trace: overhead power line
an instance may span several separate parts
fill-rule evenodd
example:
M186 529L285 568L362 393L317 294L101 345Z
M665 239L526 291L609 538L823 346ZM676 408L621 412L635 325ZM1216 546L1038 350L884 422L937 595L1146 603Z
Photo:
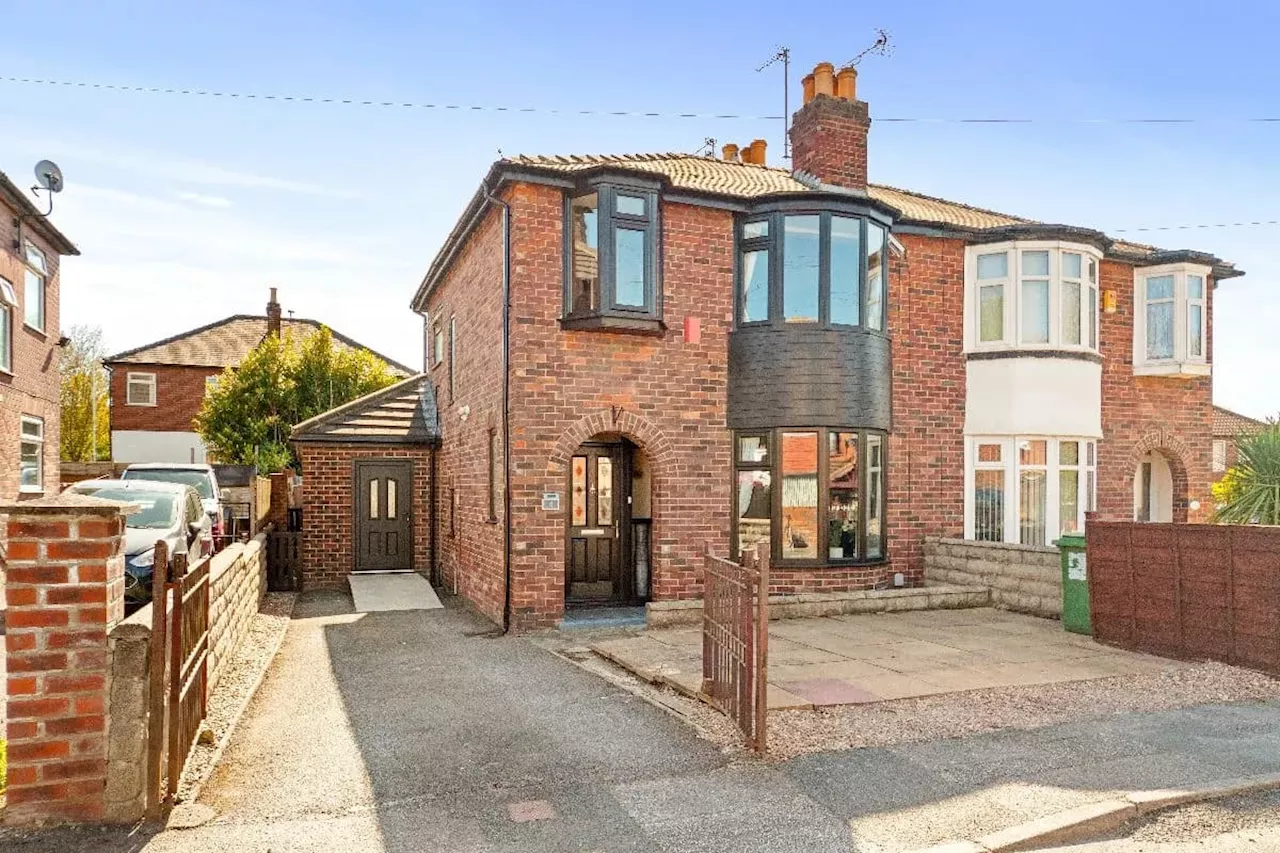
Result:
M0 83L100 90L125 93L173 95L236 100L428 110L620 117L774 121L786 118L782 115L581 109L442 103L225 91L197 88L160 87L8 76L0 76ZM1067 118L993 117L914 117L886 116L873 118L875 122L888 123L962 124L1183 124L1238 122L1243 123L1280 123L1280 116L1227 118L1215 116L1190 117Z
M1158 226L1123 228L1111 229L1112 233L1156 232L1165 231L1238 227L1255 226L1269 226L1280 225L1280 220L1266 220L1264 221L1248 221L1217 223L1210 223Z

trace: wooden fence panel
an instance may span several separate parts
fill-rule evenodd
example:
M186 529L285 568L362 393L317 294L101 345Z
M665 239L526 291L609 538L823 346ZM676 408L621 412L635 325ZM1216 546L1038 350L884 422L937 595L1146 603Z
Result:
M1182 659L1211 659L1280 674L1280 527L1090 521L1086 526L1087 560L1095 639L1108 644Z

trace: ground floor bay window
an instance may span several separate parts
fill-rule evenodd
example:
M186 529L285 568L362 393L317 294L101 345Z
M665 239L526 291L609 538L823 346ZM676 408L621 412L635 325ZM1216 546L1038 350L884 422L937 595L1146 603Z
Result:
M1082 532L1086 512L1093 511L1096 492L1096 442L1086 438L1028 437L967 437L966 442L966 539L1041 546L1049 545L1062 534Z
M733 550L735 557L763 542L769 542L773 561L782 565L805 566L843 565L883 561L885 554L884 506L885 436L881 432L839 428L785 428L770 430L735 432L735 468Z

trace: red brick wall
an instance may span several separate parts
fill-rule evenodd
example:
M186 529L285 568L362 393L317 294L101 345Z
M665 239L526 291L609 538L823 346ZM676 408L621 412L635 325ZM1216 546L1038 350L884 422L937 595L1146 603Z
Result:
M966 390L966 364L963 352L964 283L964 242L953 239L905 235L899 237L906 250L905 257L895 257L891 267L888 326L892 341L893 389L893 432L888 446L887 507L889 550L893 563L891 570L904 572L911 583L923 582L923 536L963 537L964 425Z
M1101 289L1116 291L1117 312L1101 315L1101 345L1103 353L1102 423L1104 436L1098 447L1098 509L1101 519L1133 520L1133 478L1141 456L1150 450L1160 451L1169 461L1174 478L1174 521L1205 521L1212 512L1212 377L1185 379L1162 376L1133 376L1132 351L1134 316L1134 268L1129 265L1104 260L1100 272ZM1207 355L1212 363L1212 286L1207 301ZM1192 511L1188 504L1198 500L1200 508Z
M868 176L867 146L870 123L868 103L858 101L848 101L831 96L819 95L795 113L790 135L792 147L792 167L811 173L824 182L848 188L866 189Z
M192 421L200 409L206 393L206 381L209 376L216 376L222 373L222 368L163 365L143 365L119 363L111 365L111 430L171 431L193 431ZM154 373L156 377L156 406L127 405L127 375L131 373Z
M437 538L443 587L463 596L492 621L502 624L505 605L505 584L502 485L499 475L496 519L489 518L488 459L490 430L497 430L498 468L501 473L502 413L502 356L501 335L502 233L500 208L491 205L484 220L456 259L447 277L437 286L428 303L428 320L433 327L438 323L445 337L444 360L430 369L430 378L436 389L443 438L439 454L439 505ZM448 342L451 317L457 333L453 391L449 388L450 352ZM512 366L518 374L528 368L519 357Z
M304 589L345 589L347 577L354 568L355 548L353 525L354 460L358 458L383 459L411 459L414 464L412 491L413 509L414 570L427 575L431 566L430 540L431 508L431 452L428 448L337 444L299 443L296 447L302 467L303 534L302 539L302 583Z
M20 419L23 414L43 418L45 445L43 472L47 494L57 494L59 481L60 397L59 349L57 343L60 337L60 256L30 227L23 228L23 237L45 253L49 272L46 281L45 329L43 334L25 326L25 264L12 247L16 232L13 223L16 213L0 205L0 275L12 283L20 307L13 309L13 374L0 373L0 500L11 501L32 496L19 494Z

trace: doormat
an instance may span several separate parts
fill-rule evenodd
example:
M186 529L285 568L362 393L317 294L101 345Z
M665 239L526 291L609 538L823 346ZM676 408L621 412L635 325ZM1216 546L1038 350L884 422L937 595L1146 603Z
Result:
M443 609L443 605L428 581L417 573L399 573L395 574L365 574L348 576L356 612L368 612Z

